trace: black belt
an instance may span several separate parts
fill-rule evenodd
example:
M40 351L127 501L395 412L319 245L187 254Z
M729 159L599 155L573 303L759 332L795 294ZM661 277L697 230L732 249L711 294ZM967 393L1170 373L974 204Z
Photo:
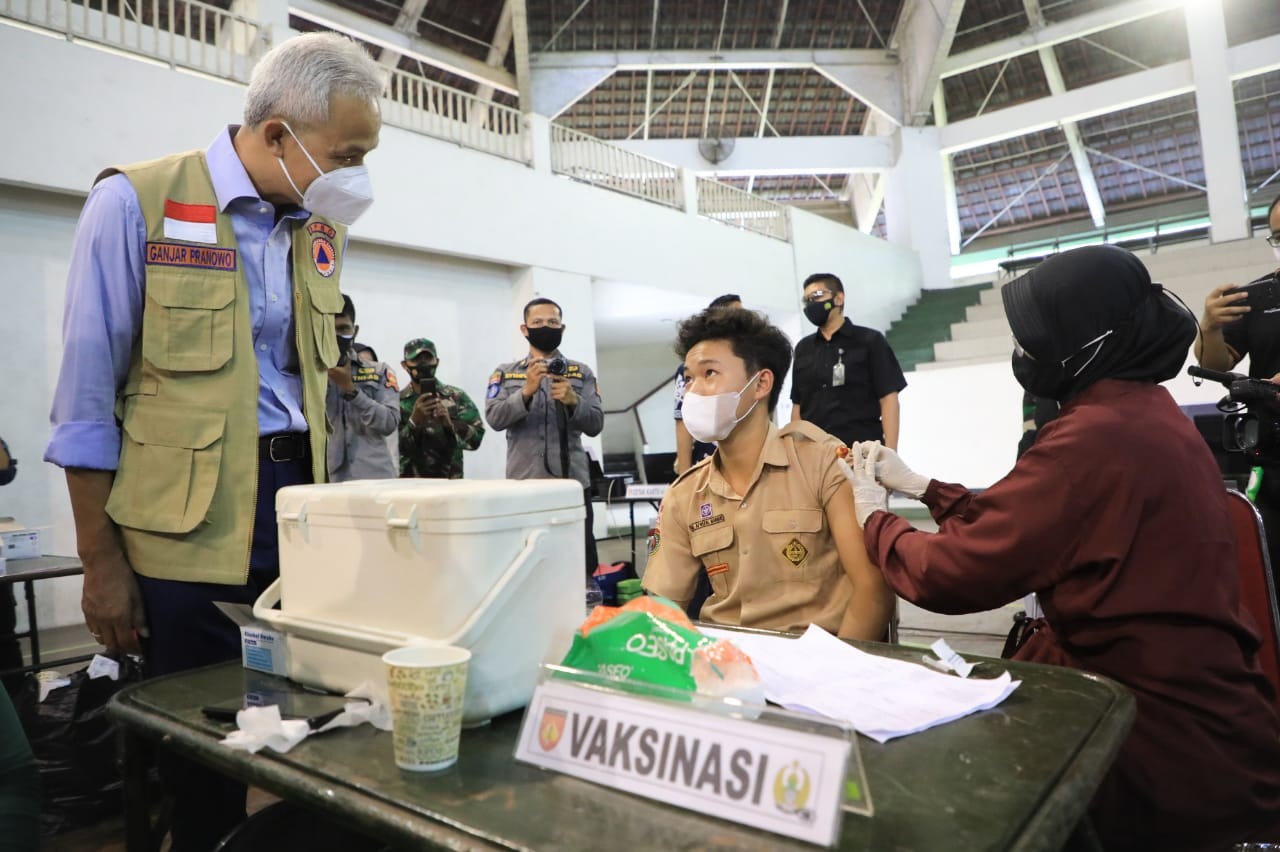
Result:
M259 459L279 463L307 459L310 453L310 442L308 433L277 433L279 434L259 436Z

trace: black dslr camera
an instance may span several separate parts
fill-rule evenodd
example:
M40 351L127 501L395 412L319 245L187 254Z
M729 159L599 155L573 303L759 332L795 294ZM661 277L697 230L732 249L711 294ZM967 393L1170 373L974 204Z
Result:
M1223 424L1223 446L1226 451L1243 453L1253 464L1280 464L1280 385L1230 372L1221 372L1190 366L1187 371L1192 377L1218 382L1228 389L1228 395L1218 402L1218 409L1227 414Z
M567 373L568 365L564 358L560 357L555 357L545 362L547 366L547 372L552 375L563 376Z

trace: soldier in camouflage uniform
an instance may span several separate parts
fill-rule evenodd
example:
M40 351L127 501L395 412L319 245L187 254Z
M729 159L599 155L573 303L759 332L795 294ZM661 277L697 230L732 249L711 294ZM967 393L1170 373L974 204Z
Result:
M401 421L399 431L400 477L442 478L459 479L463 477L463 450L476 450L485 432L478 409L466 393L458 388L440 383L436 378L438 363L435 344L425 337L409 341L405 346L402 365L411 377L411 383L400 393Z

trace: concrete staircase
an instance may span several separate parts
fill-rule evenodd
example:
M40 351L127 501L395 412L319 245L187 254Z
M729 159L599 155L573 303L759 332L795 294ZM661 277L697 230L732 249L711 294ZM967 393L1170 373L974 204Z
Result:
M933 345L933 358L918 363L914 369L926 370L995 362L1008 359L1012 348L1011 332L1004 311L999 287L983 285L984 289L979 290L979 303L967 306L963 319L951 324L945 337Z
M1002 322L1003 314L998 294L989 283L938 290L925 290L918 301L910 307L901 319L893 324L886 335L904 372L925 368L946 360L953 361L981 357L991 361L994 353L994 336L988 341L988 336L1000 334L997 327L985 331L980 325L993 320ZM1007 326L1002 338L1008 341Z

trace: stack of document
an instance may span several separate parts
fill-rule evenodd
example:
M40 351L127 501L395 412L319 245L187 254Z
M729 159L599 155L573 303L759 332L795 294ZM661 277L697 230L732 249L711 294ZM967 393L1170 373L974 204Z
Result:
M963 678L930 670L921 665L883 658L857 650L815 625L798 639L764 636L708 629L702 632L732 641L750 656L762 679L767 699L788 709L814 713L847 722L864 735L879 742L921 731L998 705L1020 685L1005 672L995 679Z

